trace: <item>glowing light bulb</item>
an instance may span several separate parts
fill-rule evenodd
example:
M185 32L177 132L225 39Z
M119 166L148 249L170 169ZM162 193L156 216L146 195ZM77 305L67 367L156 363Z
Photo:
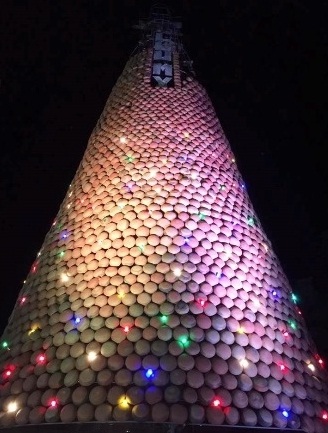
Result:
M164 315L160 317L161 322L164 324L166 324L168 320L168 317L165 315Z
M246 368L249 364L249 362L245 359L241 359L240 361L240 365L244 368Z
M292 293L291 297L293 302L295 303L293 304L297 304L298 298L295 294L296 293Z
M22 297L20 300L20 305L24 305L27 299L26 297Z
M289 335L290 334L286 331L283 332L284 337L288 337Z
M44 364L46 360L46 358L44 354L39 354L41 355L38 355L37 359L37 363L40 364Z
M56 408L58 405L58 401L55 399L53 399L49 401L49 406L53 408Z
M121 292L118 293L118 297L121 299L123 299L125 295L125 293L121 291Z
M308 367L313 373L315 371L315 367L311 362L309 365L308 363Z
M10 402L7 406L7 412L12 413L17 411L18 410L18 406L16 402L12 401L14 402Z
M215 398L212 403L213 406L216 407L220 406L221 403L219 399L217 398Z
M88 356L88 360L90 361L94 361L97 357L97 356L96 352L90 351L92 352L89 352Z
M321 416L322 419L324 420L328 420L328 413L327 412L323 412Z
M12 375L12 371L8 370L7 369L4 373L4 375L7 379L8 378Z
M179 341L184 347L188 345L189 341L187 336L183 336L179 338Z
M178 277L182 275L180 274L182 273L180 269L178 268L177 268L173 270L174 275Z
M287 370L286 369L286 368L282 363L280 366L280 370L283 371Z
M129 332L130 328L127 324L125 327L124 325L124 332L127 333Z
M62 273L61 276L61 280L62 282L66 282L69 281L69 277L66 273Z
M123 135L121 138L120 136L120 143L124 144L125 142L126 144L126 139Z
M205 305L205 300L203 299L199 299L198 302L202 307Z
M1 344L1 346L3 349L7 349L9 346L7 341L3 341Z
M125 396L123 396L119 401L119 405L123 408L128 408L130 403L130 400Z
M244 328L243 327L239 327L237 331L239 334L244 334L245 332Z
M320 358L319 357L318 361L321 366L324 364L323 360Z
M148 379L154 376L154 373L152 369L148 369L145 374Z
M194 181L197 177L197 173L192 173L191 176L191 177Z
M204 220L205 218L205 213L204 215L201 211L198 215L198 216L200 220Z
M247 223L248 225L253 227L255 224L255 219L253 217L249 216L247 219Z
M81 322L81 318L80 317L76 317L74 320L75 325L76 324L79 324Z
M295 321L293 320L289 320L289 324L292 329L295 330L297 329L297 325Z
M289 414L288 411L284 410L283 409L282 414L285 418L288 418Z

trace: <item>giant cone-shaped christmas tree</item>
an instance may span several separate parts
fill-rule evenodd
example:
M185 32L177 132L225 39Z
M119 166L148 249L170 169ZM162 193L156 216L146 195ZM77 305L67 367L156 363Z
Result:
M26 279L1 341L0 425L6 431L26 430L27 424L62 423L60 428L77 422L88 431L97 423L119 426L128 421L142 426L219 425L291 428L316 433L327 431L328 405L326 371L307 331L295 296L254 211L228 142L204 88L196 81L179 39L179 25L156 10L148 22L143 24L144 38L122 73L90 138L85 154L64 200Z

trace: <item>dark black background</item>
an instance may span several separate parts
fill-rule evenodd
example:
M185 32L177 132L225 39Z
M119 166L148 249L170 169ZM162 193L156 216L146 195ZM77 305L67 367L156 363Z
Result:
M328 3L291 0L225 0L179 1L166 1L175 16L180 16L183 23L184 42L198 78L208 91L231 145L255 208L289 279L301 297L300 307L322 355L328 356L328 289L327 285L328 239L327 221L328 207L327 159L325 155L327 144L327 41ZM22 284L53 220L85 150L88 138L111 90L138 41L139 34L132 26L149 13L151 1L69 0L35 0L23 2L8 1L1 5L1 143L1 286L0 293L1 315L0 331L4 328Z

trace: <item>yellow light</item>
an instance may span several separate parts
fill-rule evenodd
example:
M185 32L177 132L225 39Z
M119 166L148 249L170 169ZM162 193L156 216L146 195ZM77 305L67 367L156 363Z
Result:
M18 406L16 402L12 401L14 402L10 402L7 407L7 412L12 413L17 411L18 410Z
M31 335L39 329L40 329L40 328L38 324L33 324L31 327L31 328L28 332L29 337Z
M125 294L124 292L119 292L118 295L119 298L122 299L124 298Z
M123 408L128 408L130 403L130 401L126 396L122 396L120 400L119 401L119 405Z
M61 280L62 282L66 282L69 281L69 277L66 273L62 273L61 276Z
M309 365L308 363L308 367L313 373L315 370L315 366L314 365L310 363Z
M240 359L240 365L244 368L246 368L249 364L247 360L246 359L242 359L241 361Z
M181 276L181 270L177 268L176 270L175 268L173 272L175 276Z
M90 361L94 361L97 357L97 356L96 352L93 352L93 351L89 353L88 356L88 360Z
M244 334L245 332L244 328L242 327L241 327L236 331L240 334Z

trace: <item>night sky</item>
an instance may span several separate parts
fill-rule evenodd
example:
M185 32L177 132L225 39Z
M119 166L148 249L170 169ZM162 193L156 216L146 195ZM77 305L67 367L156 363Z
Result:
M256 211L290 281L301 300L300 307L321 355L328 357L328 193L328 176L326 152L328 103L328 36L326 24L328 17L328 3L296 0L225 0L179 1L167 1L174 15L182 18L185 47L193 63L197 78L206 88L229 140ZM4 328L23 282L52 223L85 150L88 138L102 110L111 90L139 39L139 32L132 27L139 19L147 17L151 2L126 0L55 1L51 0L16 2L12 0L1 5L2 47L0 53L1 71L1 225L1 246L0 335ZM218 5L215 12L212 4Z

